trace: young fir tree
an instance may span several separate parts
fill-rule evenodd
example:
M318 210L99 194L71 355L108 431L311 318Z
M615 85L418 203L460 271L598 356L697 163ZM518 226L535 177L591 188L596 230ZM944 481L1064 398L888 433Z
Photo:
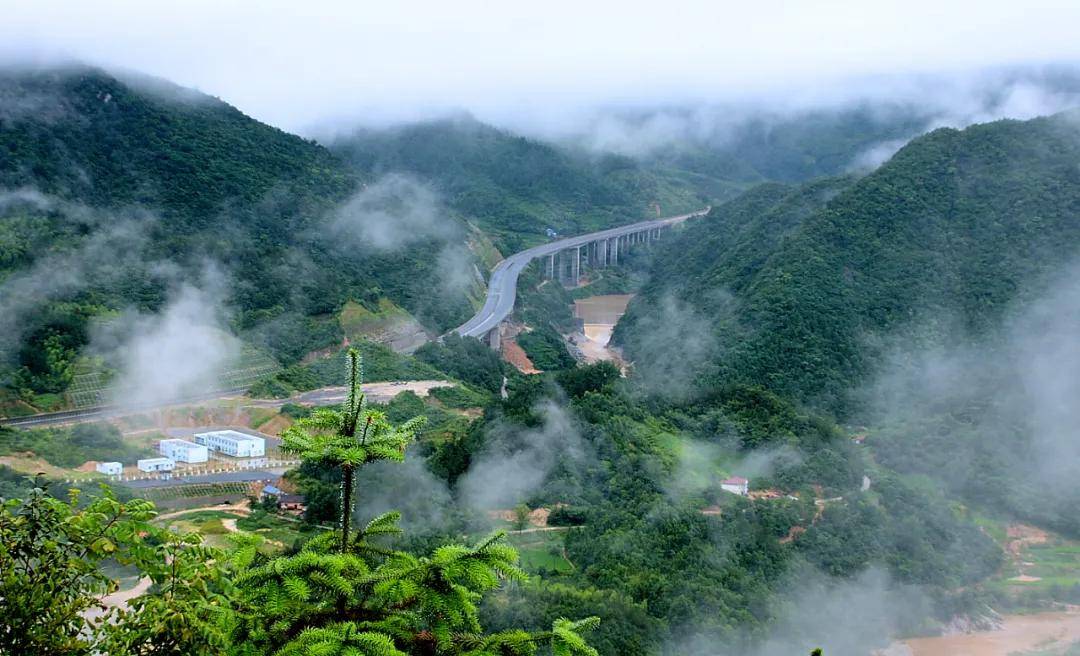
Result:
M477 620L480 597L507 580L525 580L525 574L516 566L517 554L498 533L471 547L447 544L428 556L418 556L377 544L380 537L399 533L397 512L379 516L354 533L349 527L353 508L352 478L359 466L380 459L402 460L406 445L420 427L418 419L394 428L381 413L367 409L360 393L360 355L350 353L350 393L341 411L318 411L286 435L285 444L305 457L341 469L346 482L342 489L341 529L311 540L296 555L272 557L261 554L256 535L233 536L237 547L229 553L204 546L198 533L178 535L153 524L154 504L141 499L120 503L105 486L100 496L81 504L75 494L67 501L54 498L39 484L25 500L0 500L0 656L28 654L138 656L236 656L312 654L323 656L400 656L404 655L529 656L546 644L555 656L596 656L579 634L598 625L597 617L576 621L557 619L549 631L531 633L519 629L486 634ZM134 566L153 584L146 593L95 618L89 613L117 585L97 568L105 559Z
M355 504L353 486L358 468L378 460L402 461L407 446L422 425L421 417L396 427L390 424L383 413L367 408L360 386L362 372L359 353L349 350L349 392L341 410L318 410L283 434L283 447L309 461L340 469L343 478L339 532L311 540L297 555L262 560L252 545L238 551L234 563L240 572L237 580L243 594L238 642L245 646L236 653L307 654L393 656L405 654L460 654L472 656L532 655L540 644L548 644L556 656L596 656L578 632L597 626L597 617L579 621L557 620L550 631L535 633L517 630L485 635L478 621L478 604L483 594L499 586L503 580L522 581L527 577L516 565L517 553L499 533L472 546L446 545L423 557L379 546L374 539L399 532L397 512L380 515L354 534L350 526Z

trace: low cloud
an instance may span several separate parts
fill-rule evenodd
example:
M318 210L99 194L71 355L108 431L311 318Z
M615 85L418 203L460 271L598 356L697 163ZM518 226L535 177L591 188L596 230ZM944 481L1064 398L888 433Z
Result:
M941 127L962 128L975 124L1007 119L1025 120L1054 114L1080 106L1080 91L1069 87L1055 88L1036 80L1021 80L1010 82L1001 80L998 84L969 82L948 95L932 91L923 109L926 115L920 128L903 138L882 140L856 155L847 169L855 172L873 170L888 160L911 139L921 134Z
M51 302L65 299L91 286L121 285L132 273L131 263L139 262L148 243L148 233L156 218L145 212L137 211L107 214L57 200L31 189L0 193L0 211L5 213L3 220L10 231L4 256L29 260L27 265L0 282L0 358L10 359L23 338L31 317ZM43 253L38 252L32 235L37 228L23 226L24 215L19 210L32 210L37 213L28 220L45 222L41 229L52 231L63 228L78 233L89 228L92 232L85 238L72 237L70 241ZM160 267L150 270L150 276L161 272ZM51 212L48 219L39 213L46 210Z
M410 453L403 463L382 461L370 464L359 472L357 480L357 514L361 521L367 521L381 514L397 510L402 516L400 524L406 531L439 531L448 526L453 509L453 500L447 484L433 475L428 469L422 457Z
M475 285L482 284L483 280L479 275L471 254L465 246L460 244L449 244L440 251L437 260L440 287L445 296L456 297L466 293Z
M895 636L920 625L931 612L932 600L917 587L894 584L886 572L879 569L870 569L850 579L833 579L805 565L797 567L777 583L778 594L775 618L764 638L741 636L733 640L691 631L689 637L669 645L664 652L684 656L788 656L808 653L819 646L828 656L864 656L887 647Z
M852 162L848 167L849 171L856 172L869 172L879 167L887 161L909 142L910 138L903 139L891 139L880 142L856 155Z
M458 482L459 498L469 507L480 510L509 508L526 501L542 487L550 475L561 467L575 467L587 459L587 451L580 434L566 410L552 402L547 402L539 409L543 421L539 427L525 430L517 429L510 430L498 424L490 429L487 445L473 460L469 470Z
M1056 509L1077 499L1076 482L1080 474L1080 379L1080 345L1076 328L1080 323L1080 265L1068 266L1038 293L1028 289L1008 313L1001 329L976 336L945 319L927 322L883 348L886 354L878 377L863 392L870 425L882 426L889 438L877 447L888 465L919 470L933 465L923 458L949 457L949 468L926 473L941 477L956 490L992 492L1026 512ZM915 436L933 436L939 446L931 453L912 453L901 446Z
M435 192L428 186L408 176L397 174L388 174L374 183L366 186L339 208L334 216L331 227L336 237L346 240L355 247L392 251L414 242L432 238L449 239L455 235L455 226L442 207Z
M119 364L119 373L112 387L112 403L127 407L149 407L200 394L219 387L221 374L241 356L241 342L228 331L223 302L225 287L223 277L213 269L209 269L199 286L186 283L175 289L166 305L156 314L146 314L130 311L99 326L92 341L91 350Z
M644 313L634 328L633 344L626 345L633 358L634 377L649 394L671 400L684 400L693 394L705 367L715 360L718 344L715 324L697 311L692 305L669 295L662 298L660 311ZM722 294L721 303L734 303L729 294Z

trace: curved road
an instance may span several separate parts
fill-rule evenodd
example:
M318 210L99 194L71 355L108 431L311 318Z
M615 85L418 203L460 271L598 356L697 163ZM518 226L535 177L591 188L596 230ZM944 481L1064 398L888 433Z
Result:
M453 331L463 336L482 337L501 323L512 311L515 303L517 280L522 270L534 259L595 241L626 235L650 228L664 227L706 214L711 209L707 207L701 210L676 216L640 222L547 243L515 254L501 261L492 272L488 285L488 292L482 309L468 321Z
M515 254L501 261L492 272L488 285L488 292L482 309L467 322L453 331L464 336L482 337L493 329L511 313L515 303L517 279L522 270L534 259L595 241L629 234L650 228L666 227L706 213L712 208L708 207L701 210L676 216L640 222L547 243ZM124 414L133 409L116 406L101 406L89 408L13 418L1 418L0 424L11 426L30 426L75 423ZM244 393L246 388L232 390L225 390L173 401L168 405L216 398L232 393Z

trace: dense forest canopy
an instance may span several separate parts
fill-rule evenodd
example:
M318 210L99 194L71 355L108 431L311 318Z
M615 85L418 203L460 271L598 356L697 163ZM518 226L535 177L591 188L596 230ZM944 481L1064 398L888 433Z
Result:
M909 143L877 170L851 172L858 152L919 130L925 115L863 106L782 121L764 115L727 140L635 157L554 146L461 117L378 130L359 129L324 146L259 123L220 101L158 81L75 68L3 73L0 97L0 409L26 412L63 407L76 375L115 368L117 353L141 353L147 381L182 377L191 355L262 354L276 365L248 391L261 399L343 384L351 391L341 408L312 408L295 399L249 411L282 432L282 448L303 461L280 481L305 499L296 541L270 557L243 536L228 551L205 547L199 534L174 534L151 523L153 508L125 486L64 501L61 489L1 468L0 507L1 537L64 571L53 588L36 581L25 558L0 571L0 586L24 597L26 634L0 627L0 646L63 642L121 653L621 654L807 653L818 644L837 654L863 654L899 635L939 630L957 617L976 626L996 609L1080 600L1077 583L1017 597L988 582L1003 573L1002 524L1022 520L1079 539L1075 402L1080 380L1075 330L1080 314L1076 256L1080 237L1080 118L1075 114L936 130ZM714 210L629 256L624 269L572 291L525 270L513 319L526 327L515 339L540 374L524 375L482 341L449 334L406 355L367 340L357 327L408 317L427 340L464 320L482 297L484 273L500 256L546 239L546 227L568 235L708 203ZM153 449L110 424L90 424L21 431L0 426L0 455L71 470L91 460L143 457ZM639 291L614 333L629 366L579 363L567 346L573 299L603 291ZM95 567L112 559L136 566L156 584L133 608L87 624L77 614L116 583ZM355 389L362 370L369 381L447 379L425 397L409 390L380 405L362 402ZM253 504L258 524L281 509L263 496Z
M627 157L574 155L563 149L486 125L466 116L379 130L360 130L332 141L329 148L366 175L375 175L382 171L406 171L432 181L447 199L449 205L495 237L508 254L542 240L547 227L566 235L583 233L661 213L668 215L700 208L705 202L690 184L644 167Z
M1076 312L1074 275L1080 240L1080 171L1080 117L1074 112L1022 122L1000 121L961 130L941 129L913 141L877 171L860 179L825 179L794 187L762 185L689 227L656 256L650 279L615 332L636 364L641 384L661 390L672 374L671 359L689 337L670 324L693 322L705 335L695 335L700 360L676 360L697 382L684 391L689 398L707 398L717 386L739 381L870 428L867 440L879 463L905 473L929 475L975 506L1013 514L1075 535L1075 450L1068 412L1051 401L1074 389L1079 365L1072 353L1070 331Z
M704 202L688 185L648 173L627 159L596 163L472 121L450 121L357 135L334 146L334 151L251 119L222 101L159 80L71 65L61 69L5 69L0 76L0 214L0 279L5 289L2 375L7 413L62 408L75 375L116 370L115 344L131 337L133 317L167 316L177 303L189 314L201 315L216 342L229 342L230 334L286 368L315 351L331 350L345 339L338 315L350 300L376 312L385 298L411 314L429 335L438 335L466 320L482 295L484 271L500 257L497 248L512 251L543 239L547 226L567 234L699 206Z
M790 191L767 185L716 209L685 232L657 258L652 280L620 326L619 335L635 358L635 340L645 340L647 329L635 334L635 325L655 325L665 300L686 304L717 326L712 380L733 378L768 386L775 391L841 414L851 411L849 393L879 359L868 343L893 331L915 328L940 332L951 323L979 335L1001 320L1006 307L1076 255L1080 185L1075 162L1080 152L1075 113L1025 122L1003 121L958 131L944 128L913 141L877 171L857 181L814 182Z

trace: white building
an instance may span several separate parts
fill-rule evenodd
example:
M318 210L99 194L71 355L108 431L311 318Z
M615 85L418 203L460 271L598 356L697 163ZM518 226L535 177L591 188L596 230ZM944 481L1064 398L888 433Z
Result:
M208 461L208 452L207 447L196 443L181 439L167 439L161 441L159 445L160 454L177 462L194 463L203 463Z
M99 462L96 466L96 472L111 476L118 476L122 474L123 468L122 464L119 462Z
M141 459L137 461L137 467L140 471L147 472L171 472L175 467L175 461L166 457Z
M748 479L737 476L733 476L721 482L721 488L725 491L744 496L748 495Z
M195 439L198 444L204 445L212 451L223 453L230 456L243 458L254 457L261 457L265 455L265 439L260 437L250 435L233 430L222 430L195 434Z

